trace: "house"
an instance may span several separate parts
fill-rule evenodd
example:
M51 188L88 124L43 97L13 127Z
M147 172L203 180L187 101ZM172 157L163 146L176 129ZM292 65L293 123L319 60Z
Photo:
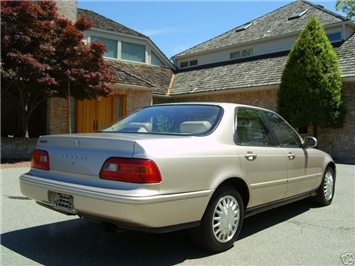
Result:
M345 125L343 129L320 129L318 133L319 148L329 153L336 159L348 162L355 162L355 101L355 24L348 19L305 0L298 0L265 15L237 27L214 38L173 56L174 63L178 68L171 89L165 94L153 93L154 103L193 101L209 101L234 102L259 106L277 111L277 96L282 74L288 55L300 33L307 23L311 16L316 16L321 22L339 58L343 81L343 97L348 113ZM302 130L304 134L312 135L312 128Z
M355 163L355 86L355 24L348 19L305 0L298 0L254 20L243 24L214 38L173 56L173 64L148 37L89 10L77 9L77 1L56 0L60 12L74 21L83 14L95 25L85 33L85 42L89 43L96 39L107 45L108 51L105 55L115 69L119 82L112 85L113 95L100 100L80 101L57 99L50 99L44 107L47 115L44 119L46 127L42 134L49 134L73 132L91 132L142 106L159 103L191 101L206 101L235 102L263 107L273 110L277 110L277 93L288 54L310 17L315 15L322 23L339 58L343 81L343 97L348 113L344 129L318 129L319 148L329 153L338 161ZM303 129L303 134L312 135L312 129Z
M171 85L171 81L175 67L172 63L163 53L151 40L150 38L136 31L98 14L93 11L77 8L77 1L56 0L60 13L74 21L79 17L84 16L93 23L91 29L85 32L84 43L90 43L93 41L99 41L106 45L109 50L103 55L112 66L117 76L118 83L111 85L113 95L97 100L69 101L61 99L50 99L47 103L47 130L46 134L52 134L74 132L78 133L87 132L92 132L141 107L152 104L152 93L165 94Z

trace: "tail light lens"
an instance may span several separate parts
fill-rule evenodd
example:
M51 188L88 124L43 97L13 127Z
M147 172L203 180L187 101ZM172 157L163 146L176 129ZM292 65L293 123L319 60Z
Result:
M48 151L35 149L32 155L31 166L32 168L36 168L45 170L49 170L50 168L49 156Z
M117 158L113 157L106 160L101 169L100 174L100 179L106 179L118 181L137 183L158 183L162 180L160 172L157 166L153 161L144 159L139 159Z

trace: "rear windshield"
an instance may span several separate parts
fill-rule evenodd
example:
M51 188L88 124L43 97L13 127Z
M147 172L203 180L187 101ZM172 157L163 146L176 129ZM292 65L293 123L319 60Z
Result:
M155 105L141 109L134 113L99 131L100 132L134 133L160 134L189 135L202 135L213 131L219 122L223 112L222 108L214 105Z

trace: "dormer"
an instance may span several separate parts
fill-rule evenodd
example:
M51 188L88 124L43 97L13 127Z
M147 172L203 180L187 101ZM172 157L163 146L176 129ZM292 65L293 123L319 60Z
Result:
M85 15L87 19L93 23L92 28L84 33L85 35L85 42L88 43L98 41L106 45L108 51L104 53L104 58L155 66L166 68L176 68L171 62L150 39L150 38L125 26L91 11L83 9L78 9L78 17Z

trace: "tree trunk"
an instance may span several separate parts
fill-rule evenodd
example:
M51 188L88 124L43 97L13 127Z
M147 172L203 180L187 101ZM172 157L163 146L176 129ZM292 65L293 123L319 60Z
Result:
M19 137L23 137L27 138L29 137L28 128L28 120L26 112L26 108L22 108L19 110L18 119L18 135Z
M19 97L19 104L18 123L18 136L27 138L29 137L28 128L28 101L29 95L25 95L28 93L21 91L20 90Z

